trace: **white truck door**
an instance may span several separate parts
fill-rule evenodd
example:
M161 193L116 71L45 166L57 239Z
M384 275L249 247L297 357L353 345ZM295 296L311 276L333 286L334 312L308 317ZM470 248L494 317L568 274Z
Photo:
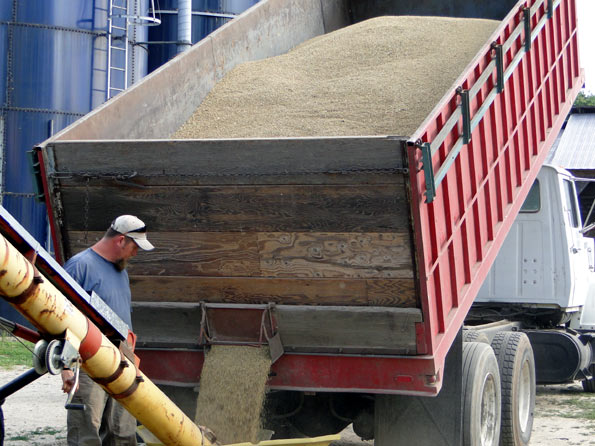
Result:
M568 304L569 307L580 306L584 305L590 284L591 280L591 272L589 256L592 256L592 244L585 238L581 232L582 226L577 196L574 182L561 176L562 179L561 184L562 189L564 218L566 223L566 232L569 240L570 258L570 265L572 277L572 284L571 295Z

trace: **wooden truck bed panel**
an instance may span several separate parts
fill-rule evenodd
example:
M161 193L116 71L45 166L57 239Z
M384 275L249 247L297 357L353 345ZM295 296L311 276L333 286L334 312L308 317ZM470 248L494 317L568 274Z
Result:
M368 305L409 307L418 306L413 279L293 279L260 277L256 278L236 277L190 277L168 276L156 278L152 277L131 275L131 285L135 301L164 302L172 301L179 302L225 302L229 303L260 304L269 302L290 304L313 305Z
M240 231L249 232L384 232L400 230L408 224L408 206L403 185L370 185L364 184L330 185L198 186L154 186L122 188L117 186L93 187L90 181L88 186L62 188L62 202L65 209L82 211L69 213L66 228L70 230L99 230L106 226L106 215L121 215L133 209L154 232L173 230L179 231L220 232Z
M267 277L316 278L398 278L409 279L413 277L409 235L404 233L289 233L204 232L157 232L150 237L155 245L164 248L149 254L141 252L129 268L134 274L153 276L170 276L175 275L188 276L199 275L221 277L237 275L252 277L263 275ZM88 246L88 241L100 239L104 232L88 231L70 231L69 235L73 252L78 252Z
M48 142L47 151L51 154L52 174L58 177L62 186L84 185L88 178L101 185L113 183L115 179L134 184L149 186L165 186L169 185L188 186L231 184L243 185L258 184L339 184L354 182L351 177L340 174L345 172L362 178L361 183L402 183L402 178L393 174L404 167L399 144L407 138L401 137L363 137L327 137L260 139L169 140L163 139L113 140L109 139L82 141L59 140Z
M70 257L101 237L111 215L133 212L142 217L149 228L151 241L158 248L150 253L140 252L129 269L134 299L139 302L205 302L388 306L418 307L415 289L411 234L405 172L401 158L402 141L396 138L371 137L367 138L300 138L269 140L133 141L54 142L50 147L54 158L54 177L62 207L62 237L65 256Z

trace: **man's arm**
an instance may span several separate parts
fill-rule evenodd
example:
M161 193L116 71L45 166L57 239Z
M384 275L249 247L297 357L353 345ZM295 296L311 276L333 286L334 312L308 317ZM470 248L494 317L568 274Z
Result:
M75 381L74 371L70 370L62 370L61 374L62 382L63 382L62 389L64 393L69 393L72 389L74 385Z

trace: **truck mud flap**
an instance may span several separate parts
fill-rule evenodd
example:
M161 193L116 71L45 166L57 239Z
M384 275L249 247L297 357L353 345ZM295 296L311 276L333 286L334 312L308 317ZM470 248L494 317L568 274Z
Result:
M375 395L375 446L392 446L396 444L428 444L451 446L457 446L462 444L462 373L463 343L460 331L446 357L443 386L439 394L433 398L414 396L388 395Z

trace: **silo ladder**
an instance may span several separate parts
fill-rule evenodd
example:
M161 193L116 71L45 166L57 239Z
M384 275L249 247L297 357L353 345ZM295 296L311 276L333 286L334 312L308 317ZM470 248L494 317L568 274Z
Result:
M108 41L107 70L106 100L109 99L127 88L128 84L128 0L110 0L107 22L107 37ZM121 78L124 81L118 83Z

